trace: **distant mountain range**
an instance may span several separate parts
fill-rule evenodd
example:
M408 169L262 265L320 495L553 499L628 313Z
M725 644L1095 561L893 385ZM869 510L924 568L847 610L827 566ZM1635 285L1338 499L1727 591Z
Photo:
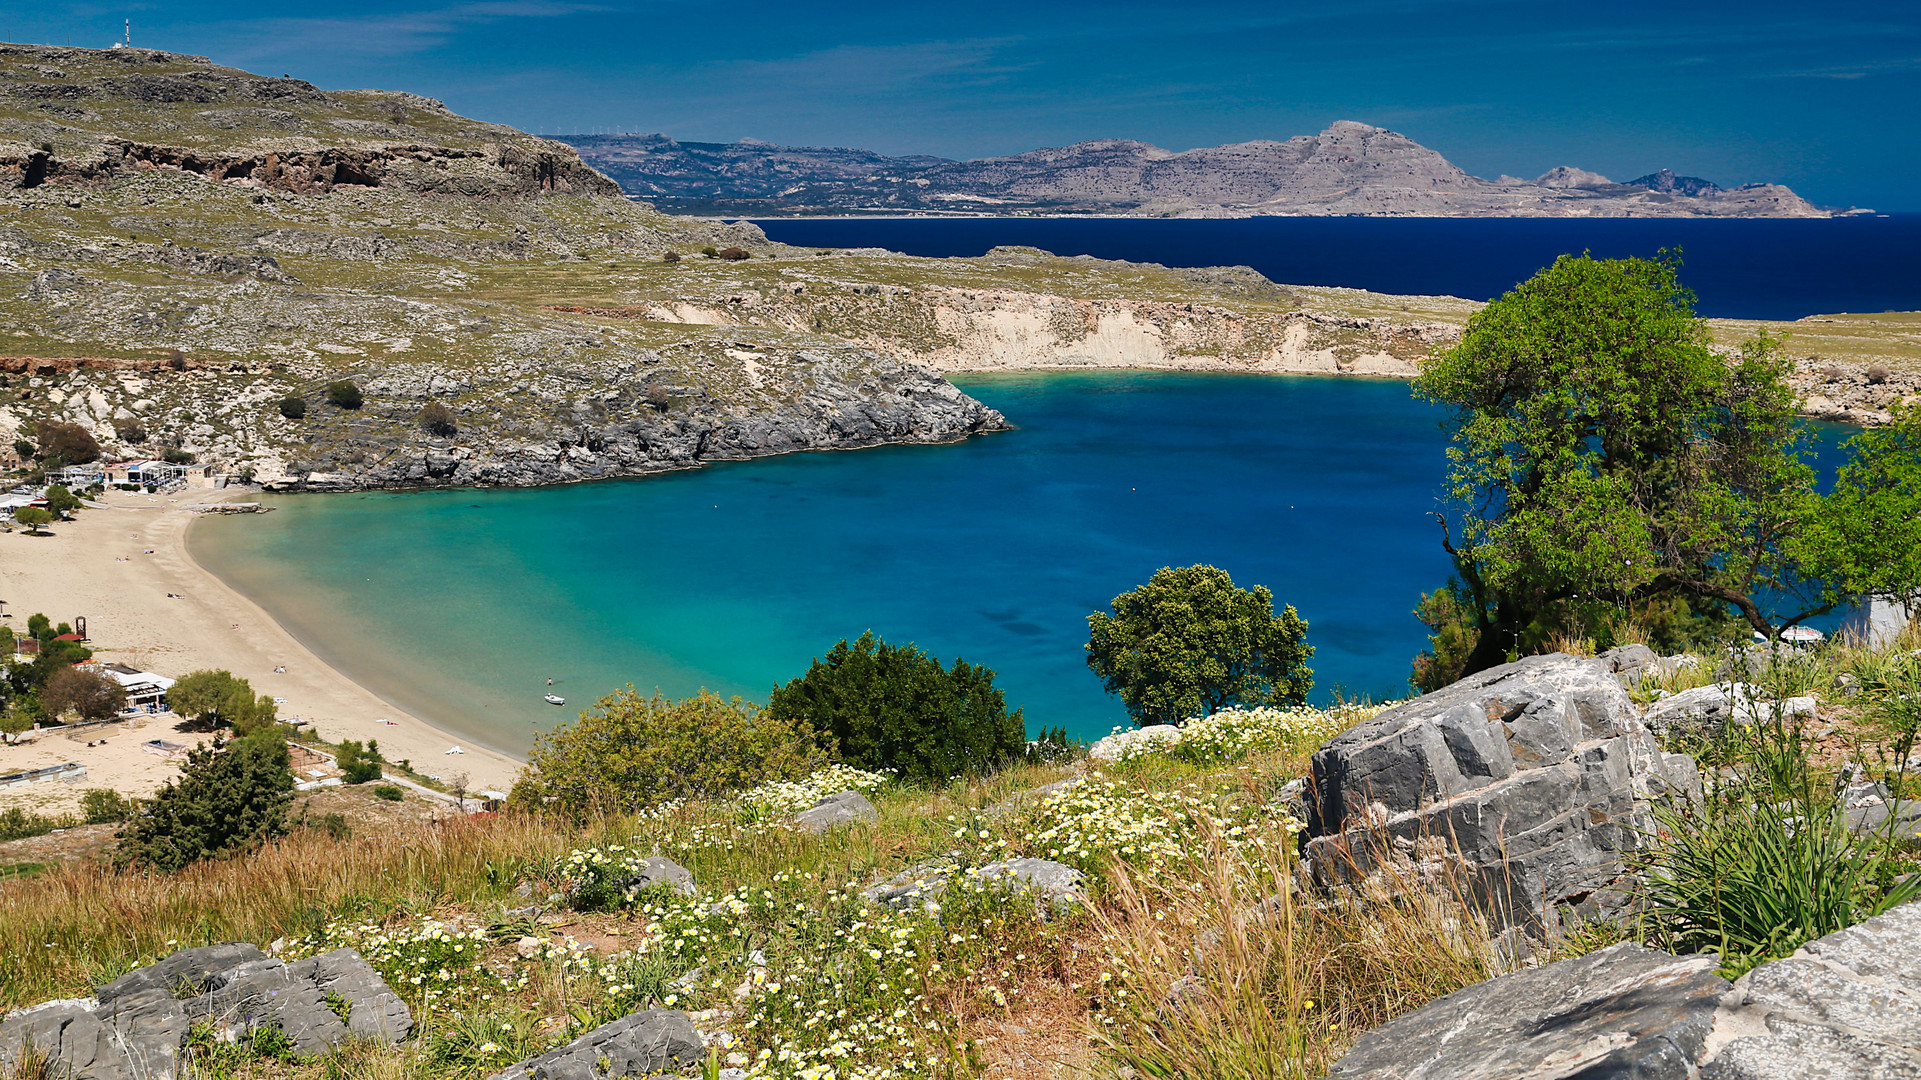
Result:
M1316 135L1173 152L1132 140L1101 140L965 162L925 156L893 157L856 149L781 146L754 140L731 143L680 142L662 135L562 136L590 164L617 181L630 196L677 213L760 216L850 213L1089 214L1190 217L1273 215L1647 217L1825 217L1847 212L1816 207L1782 185L1749 184L1731 189L1664 169L1621 184L1575 167L1559 167L1532 181L1506 176L1491 181L1469 175L1436 152L1390 130L1342 120Z

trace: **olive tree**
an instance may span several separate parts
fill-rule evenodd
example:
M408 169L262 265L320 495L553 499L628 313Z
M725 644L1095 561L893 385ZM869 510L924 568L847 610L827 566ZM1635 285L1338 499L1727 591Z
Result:
M166 693L165 700L170 709L203 725L230 727L237 735L246 735L269 728L277 722L277 710L270 696L255 695L249 682L224 670L203 670L183 675Z
M1140 725L1171 723L1238 705L1301 704L1313 686L1312 669L1305 664L1315 650L1306 640L1308 625L1290 604L1276 615L1271 592L1264 587L1238 589L1227 572L1208 565L1160 569L1144 585L1112 599L1111 612L1089 615L1088 665L1102 680L1107 692L1118 695Z

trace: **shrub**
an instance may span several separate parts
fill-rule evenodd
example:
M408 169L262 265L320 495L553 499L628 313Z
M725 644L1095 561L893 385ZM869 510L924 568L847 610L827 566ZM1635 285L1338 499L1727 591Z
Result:
M326 385L326 392L329 402L339 408L351 410L360 408L364 400L361 391L351 380L337 380Z
M47 509L58 516L81 508L82 502L67 486L55 484L48 487L44 496L48 504Z
M185 465L195 463L195 454L178 447L167 447L162 454L162 460L172 464Z
M593 810L631 810L674 799L724 794L764 780L797 779L825 762L811 726L770 715L737 697L729 700L704 689L694 697L673 701L656 692L650 699L629 688L604 697L576 722L538 738L511 796L513 803L583 814Z
M1110 613L1089 615L1088 664L1111 694L1117 694L1139 725L1170 723L1237 705L1299 705L1314 683L1306 661L1315 650L1306 641L1308 626L1289 605L1277 617L1267 588L1238 589L1226 572L1208 565L1159 569L1146 584L1113 599Z
M0 841L29 838L46 834L56 829L71 827L76 823L71 817L55 817L31 813L19 807L12 807L0 813Z
M990 669L957 659L951 669L911 645L890 647L869 631L854 643L839 641L824 660L816 659L804 675L773 690L767 712L789 723L812 725L825 746L834 749L845 763L864 769L896 771L903 779L915 782L941 782L957 776L982 774L1020 756L1026 747L1025 722L1020 710L1009 713Z
M371 789L374 795L383 800L397 802L404 798L404 790L396 784L380 784Z
M1866 376L1869 383L1878 385L1886 383L1891 376L1890 369L1884 365L1874 364L1866 368Z
M452 409L438 401L430 401L418 414L417 420L422 430L432 435L446 437L454 435L458 429Z
M101 453L99 445L90 432L77 424L55 421L45 421L38 426L39 454L49 467L56 468L63 465L84 464L98 459Z
M1846 927L1921 895L1921 879L1907 874L1906 837L1888 831L1852 831L1835 783L1812 770L1801 729L1777 712L1748 727L1730 727L1729 738L1738 761L1732 779L1712 787L1699 807L1681 801L1655 807L1659 841L1642 857L1648 913L1662 946L1676 952L1713 951L1722 957L1722 974L1733 979L1763 962L1787 956L1807 942Z
M336 762L343 771L345 783L357 785L380 779L383 775L377 752L371 751L356 740L345 740L340 743Z
M82 812L88 824L116 823L127 820L131 815L133 806L125 797L110 789L91 789L82 794Z
M662 257L662 262L668 264L676 264L681 261L681 257L678 252L668 251Z
M290 394L279 401L278 408L282 416L288 419L298 420L305 416L307 409L307 405L304 398Z
M719 250L714 254L720 259L728 261L739 261L751 258L751 252L736 246L731 246Z
M35 455L35 448L31 442L23 439L13 441L12 447L18 458L24 462L32 459Z
M143 425L136 418L118 418L113 421L113 426L117 436L122 441L133 444L143 443L147 438L147 433Z
M309 823L310 826L324 833L334 840L345 840L351 838L352 830L345 816L337 811L323 814L316 822Z
M51 674L40 691L40 705L48 714L57 717L71 713L86 721L108 720L125 707L126 693L119 683L105 675L75 667L62 667Z
M121 862L171 872L203 859L230 852L247 850L286 832L286 815L294 784L286 742L269 736L257 736L228 743L217 736L212 746L191 749L178 779L164 786L141 815L124 832L115 857Z
M203 669L183 676L167 691L165 699L170 709L204 725L231 727L237 735L246 735L269 728L277 722L277 711L271 698L264 695L255 696L248 680L234 677L228 671Z

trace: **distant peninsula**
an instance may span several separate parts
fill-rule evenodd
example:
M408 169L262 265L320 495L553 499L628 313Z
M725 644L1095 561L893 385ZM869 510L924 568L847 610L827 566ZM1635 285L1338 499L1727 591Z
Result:
M1816 207L1783 185L1755 183L1729 188L1662 169L1623 183L1571 166L1558 167L1531 181L1509 176L1488 180L1470 175L1436 152L1395 131L1341 120L1315 135L1172 152L1143 142L1113 138L966 162L925 156L893 157L858 149L782 146L756 140L727 143L680 142L661 134L556 137L576 148L584 161L619 182L625 193L673 214L767 217L840 214L1113 215L1156 217L1324 216L1495 217L1831 217L1861 211Z

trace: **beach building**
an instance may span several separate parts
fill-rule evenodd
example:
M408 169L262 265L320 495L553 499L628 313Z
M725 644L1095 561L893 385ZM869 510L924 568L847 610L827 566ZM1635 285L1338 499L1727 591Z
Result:
M15 511L23 507L47 508L48 503L44 496L22 490L17 490L0 495L0 516L11 518Z
M114 679L127 693L127 712L154 714L167 711L164 699L166 691L174 685L175 680L119 663L98 664L100 673Z
M62 484L72 490L77 490L99 484L103 485L109 480L107 467L99 465L75 465L62 468L49 475L50 482Z

